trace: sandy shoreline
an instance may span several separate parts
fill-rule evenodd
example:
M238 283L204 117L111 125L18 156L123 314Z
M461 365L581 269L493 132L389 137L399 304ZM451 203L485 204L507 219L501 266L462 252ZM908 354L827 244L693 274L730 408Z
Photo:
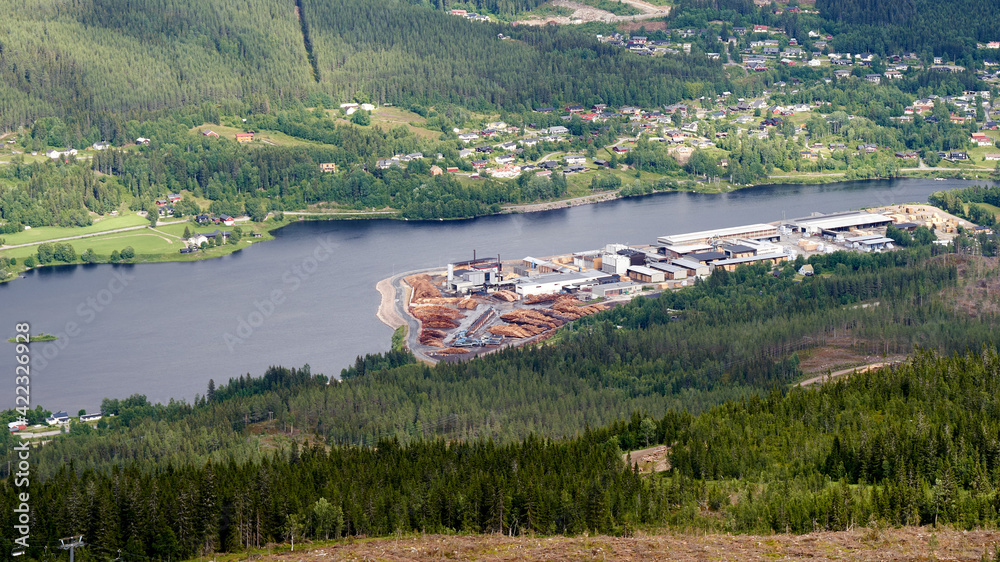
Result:
M376 313L376 317L382 322L394 330L399 327L407 325L407 323L398 313L395 306L396 295L396 291L392 283L392 278L387 278L380 281L376 284L376 288L379 292L381 296L380 304Z

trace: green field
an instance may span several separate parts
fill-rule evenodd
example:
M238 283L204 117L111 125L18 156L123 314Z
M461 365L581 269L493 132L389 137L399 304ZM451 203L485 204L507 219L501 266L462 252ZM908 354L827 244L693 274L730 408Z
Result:
M424 140L436 140L441 136L441 132L428 129L423 127L427 122L426 118L405 109L389 106L379 106L371 114L371 126L379 126L383 129L391 129L402 125L418 137ZM350 117L342 116L339 109L333 109L326 112L339 124L346 125L350 123Z
M96 236L89 238L65 241L75 248L78 255L91 248L100 256L108 256L115 250L120 250L127 246L132 246L137 254L158 254L167 253L172 250L178 252L182 245L180 241L161 234L156 233L148 229ZM34 245L0 251L0 255L21 259L37 253L38 247Z
M995 217L1000 217L1000 207L995 206L987 203L976 203L976 205L980 207L993 213ZM968 209L968 204L966 204L966 212Z
M253 142L249 144L252 146L261 144L279 146L311 146L322 145L322 143L297 138L278 131L264 130L255 131ZM221 125L209 124L208 123L192 128L190 131L201 136L201 131L206 130L210 130L219 134L220 137L236 143L234 134L244 132L243 128Z
M5 244L10 245L37 243L49 240L102 232L112 230L149 224L146 218L133 214L127 214L114 217L99 217L94 220L94 224L86 227L38 227L15 234L7 234L2 236L5 240Z

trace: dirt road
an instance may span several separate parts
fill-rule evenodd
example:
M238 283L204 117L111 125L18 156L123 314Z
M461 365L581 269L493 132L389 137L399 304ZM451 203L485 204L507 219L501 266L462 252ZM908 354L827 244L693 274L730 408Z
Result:
M553 16L542 18L532 18L516 22L520 25L534 25L538 26L553 23L562 25L569 24L577 24L595 21L610 23L642 20L666 17L670 12L670 6L658 6L639 0L620 0L638 9L643 13L635 15L621 16L577 2L570 0L553 0L552 5L569 8L574 10L571 16Z
M856 367L814 377L801 382L797 386L807 386L818 383L825 382L831 379L842 376L857 373L862 373L881 368L889 364L884 362L875 362L867 365Z

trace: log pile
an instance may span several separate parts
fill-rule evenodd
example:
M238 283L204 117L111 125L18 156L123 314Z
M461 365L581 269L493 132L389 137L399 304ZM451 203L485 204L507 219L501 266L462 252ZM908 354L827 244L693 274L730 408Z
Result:
M551 302L568 297L568 295L555 293L549 294L528 295L524 300L525 304L537 304Z
M466 297L455 304L458 308L466 310L474 310L478 306L478 302L474 298L470 297Z
M434 347L444 347L443 340L447 334L438 330L430 329L421 329L419 337L419 343L423 345Z
M464 314L454 309L441 306L432 306L411 307L411 314L416 318L420 320L424 328L438 328L451 329L459 326L457 319L464 318Z
M404 279L413 289L413 297L415 301L419 301L420 299L441 298L441 293L439 289L432 284L429 274L417 274Z
M414 299L414 304L450 305L456 305L462 302L464 299L460 297L438 297L436 298L426 298Z
M470 350L462 348L452 347L448 347L435 352L441 354L463 354L470 353Z
M536 335L544 331L543 329L528 325L521 326L517 325L506 324L491 326L487 331L495 335L500 335L513 338L524 338Z
M514 292L506 290L497 290L492 295L494 298L508 302L515 302L521 298Z
M512 311L502 315L501 319L511 324L535 326L544 329L554 328L560 326L563 322L557 318L553 318L537 310L523 309Z
M592 305L584 305L575 299L564 299L556 302L551 308L561 316L574 320L582 317L591 315L603 310L605 307L600 303Z

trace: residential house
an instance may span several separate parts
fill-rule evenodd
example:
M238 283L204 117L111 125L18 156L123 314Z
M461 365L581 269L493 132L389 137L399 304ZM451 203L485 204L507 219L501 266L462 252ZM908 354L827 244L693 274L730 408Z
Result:
M246 132L244 133L236 133L235 136L237 142L242 143L249 143L253 141L254 136L254 132Z
M336 164L331 162L332 163L320 163L320 170L325 173L336 172Z
M45 420L47 424L52 426L61 425L65 425L69 423L70 419L68 413L64 411L54 413Z
M982 133L974 133L971 137L971 142L979 146L994 146L994 140L990 137Z

